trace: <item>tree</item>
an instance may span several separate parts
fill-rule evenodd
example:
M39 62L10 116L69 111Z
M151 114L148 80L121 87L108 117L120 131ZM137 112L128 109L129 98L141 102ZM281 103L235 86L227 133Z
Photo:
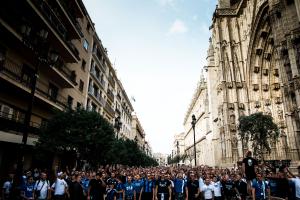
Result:
M101 164L106 164L111 157L110 150L114 144L116 139L115 138L114 129L102 116L95 112L91 112L84 110L68 110L65 112L59 112L48 122L47 126L41 129L39 135L39 139L36 145L38 149L54 153L58 155L70 156L79 155L80 160L86 160L94 166Z
M279 136L279 131L278 127L273 121L273 120L272 116L268 115L264 115L264 114L260 112L261 113L255 113L248 116L244 116L240 117L239 122L239 134L242 140L243 141L247 143L250 141L252 145L254 155L259 156L262 160L264 159L263 154L264 152L271 153L271 143L276 143L277 140Z
M51 153L54 154L59 155L64 159L73 161L76 159L81 160L85 160L93 167L98 167L99 165L114 164L121 164L131 166L153 166L157 165L156 161L152 158L146 155L145 152L141 151L138 145L135 141L129 140L117 139L111 124L99 114L93 111L88 111L80 109L78 110L68 110L65 112L59 112L51 119L45 127L40 130L39 139L36 145L37 152L47 154Z

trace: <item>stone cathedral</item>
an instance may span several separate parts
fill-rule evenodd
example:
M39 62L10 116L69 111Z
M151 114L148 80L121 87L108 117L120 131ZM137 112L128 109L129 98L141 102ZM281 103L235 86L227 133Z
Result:
M208 64L206 68L207 74L207 84L209 96L210 117L213 136L212 143L214 147L214 159L216 163L232 164L242 159L246 150L252 148L239 139L237 129L239 117L257 112L262 112L273 116L280 129L280 138L277 143L272 144L272 155L266 155L266 159L273 160L290 159L294 161L299 161L300 153L300 0L219 0L218 5L214 13L212 24L210 28L212 34L207 58Z

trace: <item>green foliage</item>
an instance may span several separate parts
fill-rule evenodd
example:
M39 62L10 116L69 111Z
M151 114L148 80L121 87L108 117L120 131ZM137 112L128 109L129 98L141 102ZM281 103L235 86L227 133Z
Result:
M273 121L273 120L272 116L268 115L264 115L263 113L255 113L253 114L248 116L244 116L240 117L239 122L239 134L242 140L243 141L247 143L250 141L252 144L253 151L254 155L261 156L263 160L263 154L266 150L267 153L271 153L271 144L276 142L279 136L279 131L278 127Z
M168 157L168 164L176 164L180 162L180 160L184 160L183 161L186 159L186 155L185 154L183 155L177 155L172 158L169 156Z
M145 166L156 165L156 163L143 152L139 148L136 142L128 140L117 140L112 125L98 113L84 110L68 110L65 112L59 112L49 121L47 126L40 130L40 136L36 146L39 152L43 151L48 153L52 153L63 157L70 156L76 158L76 154L80 160L86 160L91 165L95 167L99 165L112 164L120 164L132 166Z

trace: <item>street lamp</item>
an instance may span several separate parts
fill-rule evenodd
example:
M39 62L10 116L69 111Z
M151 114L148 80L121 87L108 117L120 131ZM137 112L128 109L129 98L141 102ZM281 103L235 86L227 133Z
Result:
M120 116L119 116L116 118L115 119L114 129L115 128L117 132L117 138L118 140L118 135L120 131L122 124Z
M30 127L30 123L35 96L35 94L37 82L39 71L39 69L42 64L51 65L55 64L56 63L59 56L55 51L48 52L45 44L47 40L48 36L48 31L44 29L40 30L37 35L38 35L36 42L30 41L28 39L32 30L30 26L26 25L21 26L21 31L23 35L23 41L24 45L34 51L35 58L37 58L37 64L36 64L34 69L34 73L31 78L32 78L30 84L30 97L28 103L27 110L25 114L24 123L24 128L22 137L22 141L21 150L19 154L18 165L18 169L19 173L22 173L23 167L24 156L23 149L26 146Z
M196 156L196 149L195 134L195 129L196 119L195 115L192 115L192 120L191 124L193 129L194 139L194 153L195 167L197 165Z

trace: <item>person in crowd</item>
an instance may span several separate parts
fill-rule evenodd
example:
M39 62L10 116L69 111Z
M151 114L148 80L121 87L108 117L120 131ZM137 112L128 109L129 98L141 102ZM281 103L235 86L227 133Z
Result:
M194 172L191 172L188 179L187 184L188 191L187 194L187 199L190 200L196 200L200 198L200 193L199 182Z
M214 198L214 187L209 177L207 176L205 179L204 185L203 186L201 192L203 192L204 200L213 200Z
M155 181L154 181L152 176L151 175L149 171L147 174L147 175L144 180L144 187L143 185L144 190L142 195L142 199L145 200L153 200L154 198Z
M57 177L55 181L52 185L51 188L53 192L54 190L54 199L57 200L64 200L69 197L68 186L67 182L65 181L63 176L63 172L59 172L58 174L57 172Z
M252 153L253 152L249 151L246 153L246 157L245 157L242 162L242 166L243 174L247 181L248 189L248 193L250 193L251 189L251 182L254 178L255 180L256 174L255 169L258 165L258 161L252 157Z
M13 174L9 174L8 178L5 181L2 188L2 199L4 200L8 200L12 199L12 194L11 196L12 191L13 179L14 175Z
M109 181L111 182L108 182L108 187L106 191L106 199L104 200L117 200L117 190L113 187L115 187L115 185L113 181Z
M170 181L166 179L166 172L162 172L160 177L156 182L155 194L155 198L158 200L171 200L172 194L171 182Z
M290 178L291 183L294 185L294 195L296 200L300 200L300 166L298 166L298 176L296 176L291 172L290 171L287 167L286 169L286 173L287 172Z
M183 175L182 173L178 173L177 177L174 180L174 188L175 196L175 200L183 200L185 199L185 195L189 194L188 193L187 185L185 180L183 179Z
M117 192L116 196L117 200L123 200L124 185L121 179L122 179L121 176L119 176L115 179L117 180L117 185L115 189L116 189L116 194Z
M35 184L34 179L32 176L31 176L27 177L27 178L26 182L21 191L21 197L25 200L33 200L34 198L34 188Z
M241 174L236 174L235 181L235 186L237 191L238 197L242 200L246 200L246 197L248 193L247 190L247 184L246 180L242 179L242 178Z
M214 176L213 179L212 186L213 184L214 192L214 199L217 200L222 200L222 185L218 177L216 176Z
M237 190L235 185L234 180L231 179L228 174L225 174L223 177L223 179L221 183L222 183L223 192L223 196L225 200L230 200L236 197L237 193Z
M136 198L136 193L134 189L134 186L132 182L132 176L127 176L127 181L124 185L123 199L126 200L135 200Z
M259 171L256 176L256 179L252 181L252 199L255 200L270 200L270 192L268 184L264 179L263 175Z
M100 173L98 173L93 176L89 183L88 194L88 199L94 200L95 199L104 200L104 195L106 191L106 185L104 180L105 174L103 173L101 177Z
M142 179L141 178L139 174L138 173L135 177L134 182L133 180L134 189L136 192L136 200L142 200L142 195L144 188L144 180Z
M77 174L75 174L74 177L74 181L72 181L72 182L69 189L70 197L71 200L84 200L85 198L83 188L81 184L81 175Z
M113 172L111 172L111 174L109 178L107 180L107 185L110 185L111 183L115 185L114 186L115 189L118 183L117 179L116 178L116 174L113 170Z
M34 187L34 196L39 200L43 200L50 199L51 197L51 186L49 180L47 180L47 174L44 172L43 171L40 175L40 177L36 182L35 186Z

